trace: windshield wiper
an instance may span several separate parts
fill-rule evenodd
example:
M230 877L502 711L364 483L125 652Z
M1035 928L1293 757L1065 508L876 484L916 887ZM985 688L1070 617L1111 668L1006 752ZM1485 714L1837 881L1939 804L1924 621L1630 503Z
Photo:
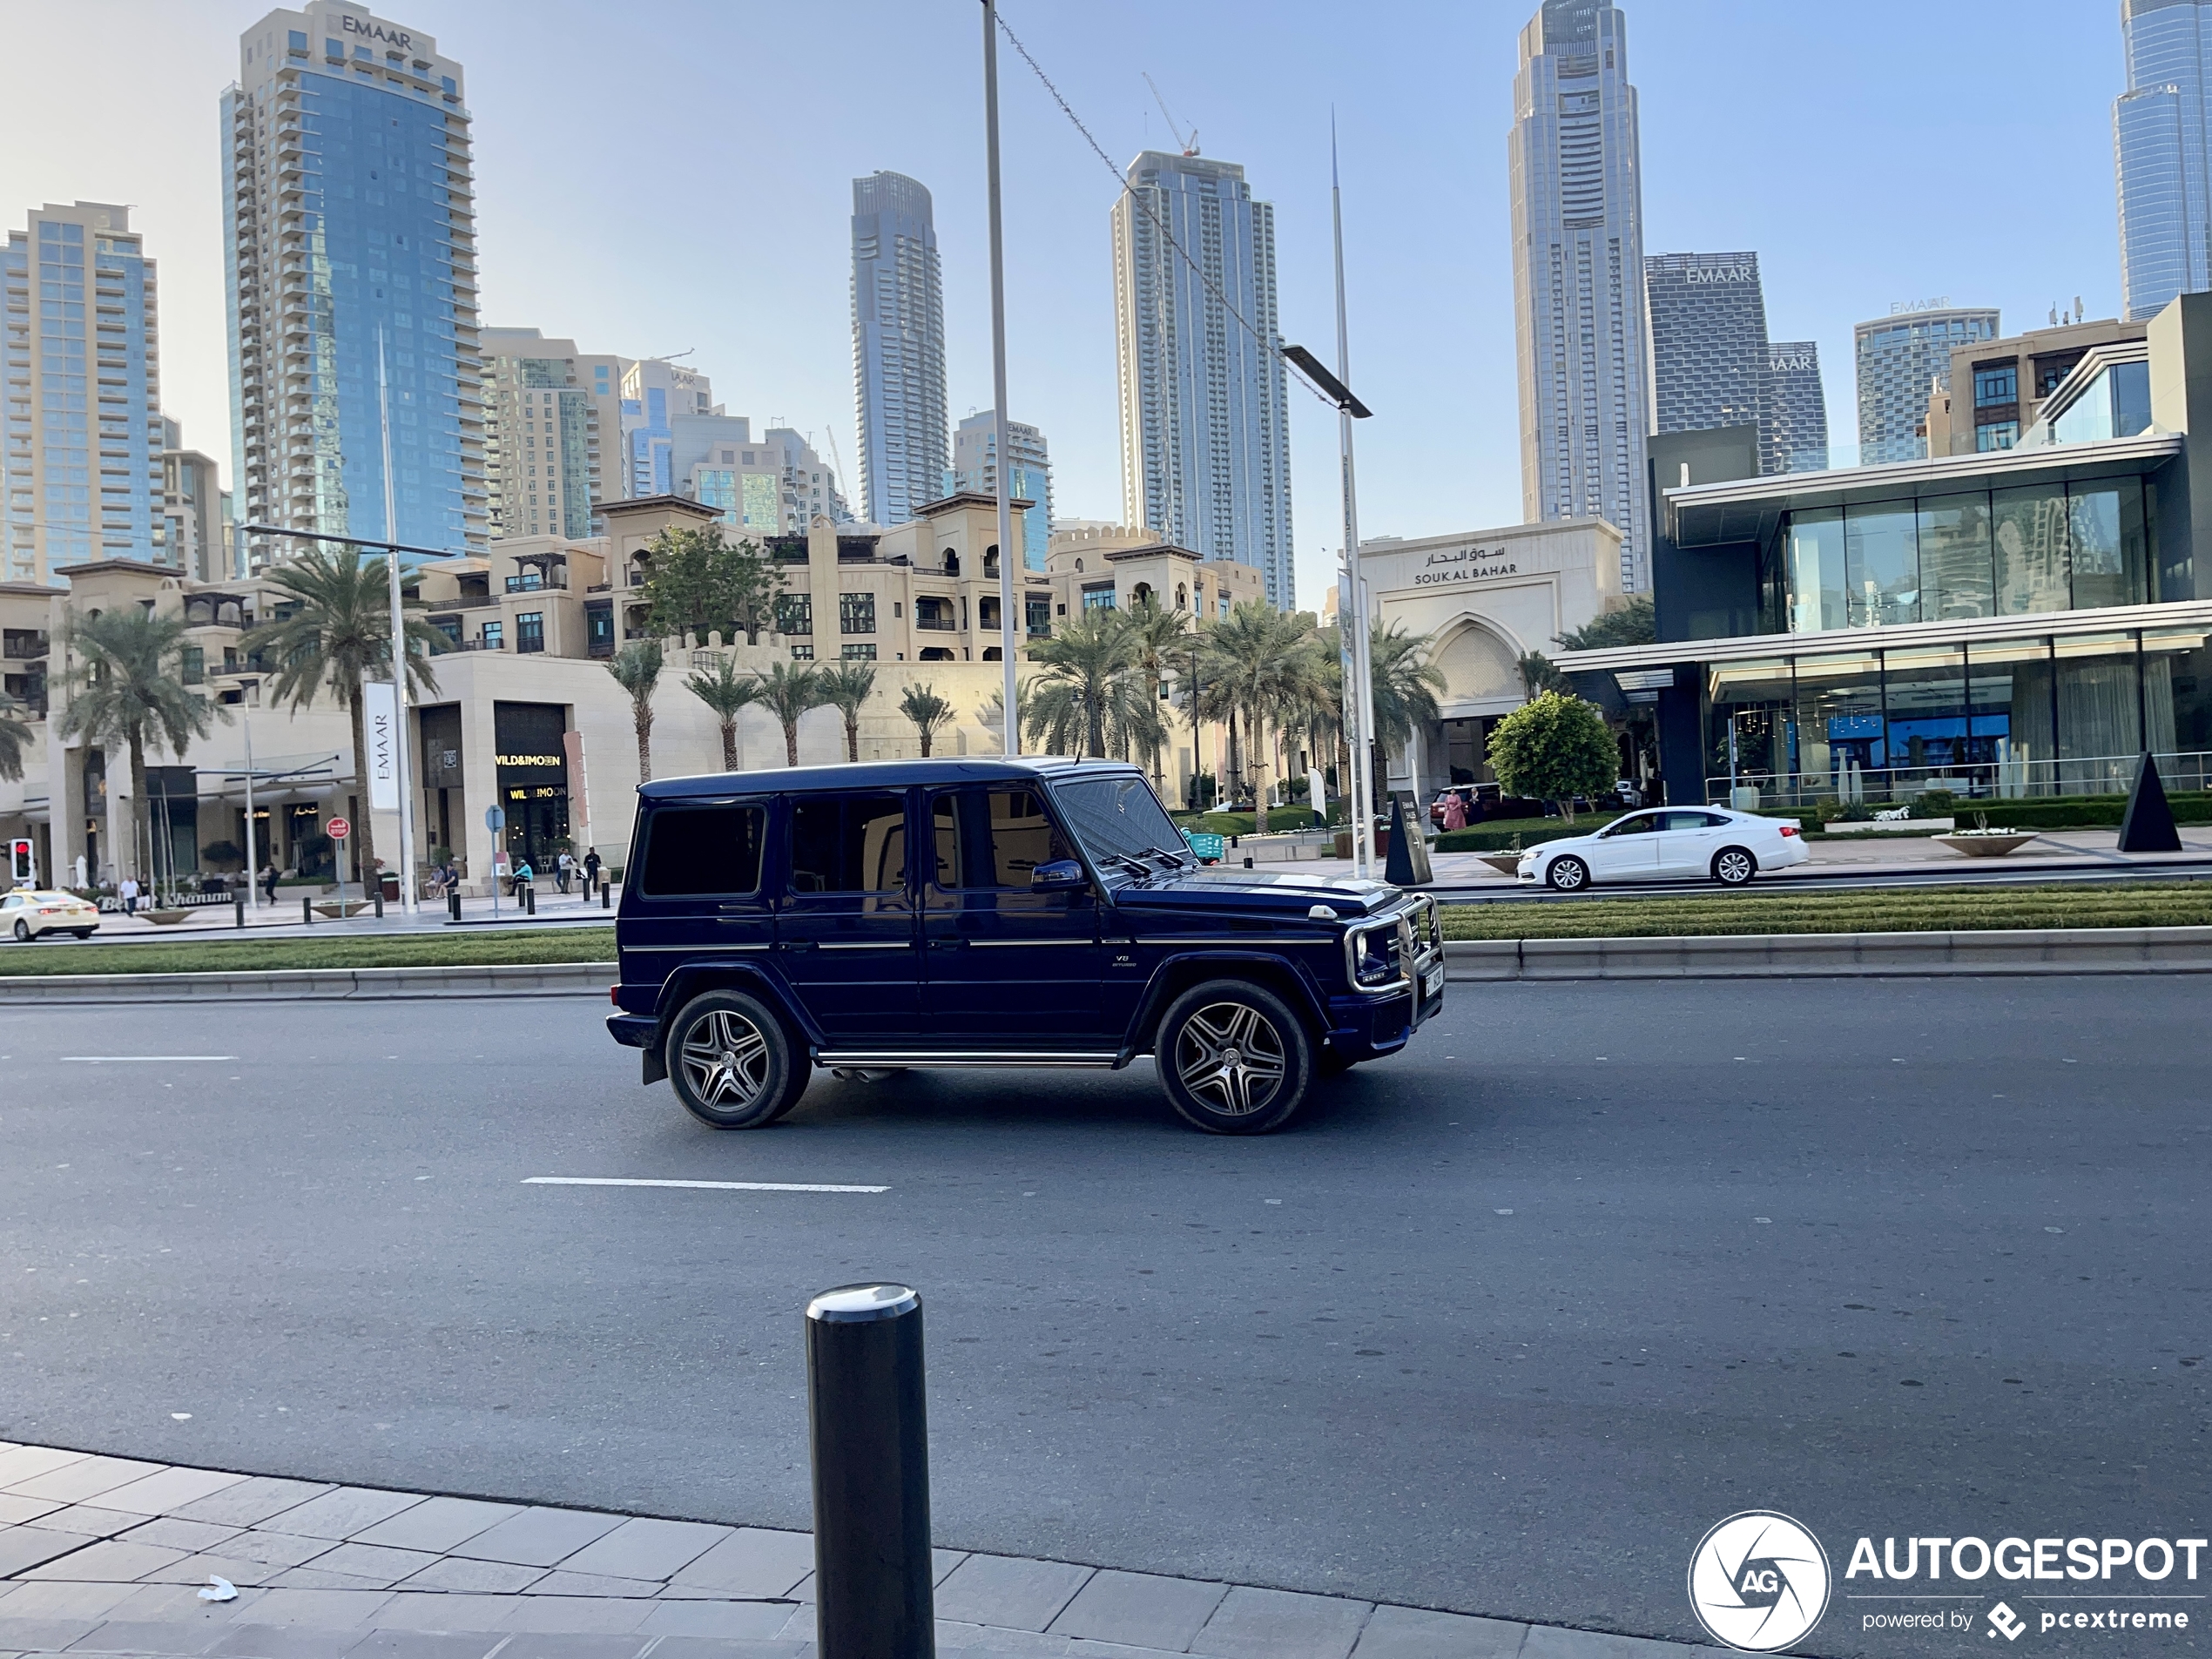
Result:
M1157 855L1167 860L1170 868L1179 869L1183 867L1184 859L1190 855L1187 849L1182 853L1174 852L1163 847L1153 846L1145 849L1146 855Z
M1155 873L1151 867L1132 855L1120 853L1110 853L1101 855L1100 861L1117 864L1140 879L1146 878Z

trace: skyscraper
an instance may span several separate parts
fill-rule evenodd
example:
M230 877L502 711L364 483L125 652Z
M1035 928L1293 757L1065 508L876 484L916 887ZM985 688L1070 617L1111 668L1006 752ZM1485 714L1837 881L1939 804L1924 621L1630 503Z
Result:
M621 491L631 499L674 493L682 475L673 464L672 421L678 416L706 415L715 413L710 380L697 371L666 360L642 360L624 365L620 383Z
M1762 422L1764 382L1768 370L1769 345L1757 255L1749 252L1714 254L1661 254L1644 260L1656 432L1669 433Z
M852 297L856 401L860 444L861 482L869 518L881 526L904 522L937 495L947 458L947 403L942 294L930 193L921 183L895 172L880 172L853 181Z
M2128 90L2114 101L2113 120L2116 162L2124 314L2130 320L2148 320L2179 293L2212 289L2212 163L2208 162L2209 132L2212 132L2212 84L2205 71L2212 48L2212 0L2121 0Z
M594 534L594 503L604 499L601 469L607 436L601 429L598 404L579 368L579 354L573 341L545 339L537 329L486 328L479 334L482 361L490 540L546 535L580 538Z
M1125 189L1112 211L1125 521L1209 558L1237 561L1261 570L1269 603L1286 610L1294 604L1285 371L1280 355L1272 204L1254 199L1241 165L1148 150L1130 164Z
M1828 427L1817 342L1773 342L1770 344L1764 407L1765 418L1762 429L1761 471L1767 473L1824 469L1828 464Z
M1952 307L1941 300L1896 307L1888 317L1858 324L1854 329L1860 463L1867 465L1923 458L1929 453L1925 428L1931 388L1949 388L1950 352L1959 346L1998 336L2000 312L1993 307Z
M1011 498L1034 503L1022 513L1024 527L1022 546L1026 568L1042 571L1052 525L1050 465L1045 437L1038 428L1008 420L1007 428L1011 462L1008 483ZM944 494L965 491L996 495L995 411L985 410L964 418L954 429L953 465L945 476Z
M0 257L0 287L5 290L5 449L9 511L3 577L15 582L47 583L57 569L105 557L175 564L163 509L165 433L159 411L156 271L121 206L81 202L31 210L26 231L10 231Z
M202 582L223 582L236 575L229 559L229 494L220 489L215 459L185 448L180 422L166 415L160 417L162 490L161 514L165 527L164 562Z
M1628 78L1625 16L1601 0L1547 0L1521 33L1509 152L1524 510L1529 521L1601 516L1622 532L1622 584L1633 591L1649 587L1649 547L1645 459L1649 413L1636 92Z
M222 96L234 496L243 520L464 551L482 549L489 529L478 330L470 129L459 64L439 55L430 37L335 0L312 0L302 10L273 10L241 37L240 80ZM380 342L389 382L395 521L388 529L378 386ZM292 551L276 538L242 536L249 570Z

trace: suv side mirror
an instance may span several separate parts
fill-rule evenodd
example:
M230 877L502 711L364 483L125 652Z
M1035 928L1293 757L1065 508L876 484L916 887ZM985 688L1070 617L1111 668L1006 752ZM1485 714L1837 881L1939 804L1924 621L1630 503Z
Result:
M1058 860L1039 864L1033 868L1031 886L1033 890L1069 890L1084 886L1087 880L1082 863L1075 860Z

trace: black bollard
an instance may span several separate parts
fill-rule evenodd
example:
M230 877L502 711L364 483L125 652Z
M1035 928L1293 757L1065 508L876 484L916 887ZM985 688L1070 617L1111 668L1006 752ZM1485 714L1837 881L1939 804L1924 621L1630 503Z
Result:
M302 900L303 923L312 924L314 919L310 900L303 894Z
M373 910L374 918L378 920L384 919L384 904L381 882L373 889Z
M599 887L603 910L610 909L610 883L603 879Z
M526 883L523 888L523 908L525 914L533 916L536 914L536 892L534 883Z
M458 922L462 918L462 909L461 896L456 884L448 888L448 908L450 920Z
M935 1649L921 1299L902 1285L870 1284L840 1287L817 1295L806 1308L806 1332L816 1561L817 1641L821 1659L934 1659Z
M234 926L241 929L246 927L245 912L245 901L242 894L233 893Z

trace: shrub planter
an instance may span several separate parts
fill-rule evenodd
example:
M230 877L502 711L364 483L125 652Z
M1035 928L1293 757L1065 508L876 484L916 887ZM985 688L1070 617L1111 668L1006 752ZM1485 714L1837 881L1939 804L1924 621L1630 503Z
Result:
M1515 853L1482 853L1477 855L1477 860L1493 869L1497 874L1508 879L1516 879L1517 868L1521 854Z
M138 914L158 926L168 927L180 923L193 913L189 909L180 907L177 908L143 908Z
M1977 858L1995 858L2008 855L2037 838L2033 832L1993 831L1966 832L1933 837L1938 843L1964 855Z
M317 902L313 907L314 911L324 917L333 919L350 918L370 907L368 901L348 900L341 907L336 900Z

